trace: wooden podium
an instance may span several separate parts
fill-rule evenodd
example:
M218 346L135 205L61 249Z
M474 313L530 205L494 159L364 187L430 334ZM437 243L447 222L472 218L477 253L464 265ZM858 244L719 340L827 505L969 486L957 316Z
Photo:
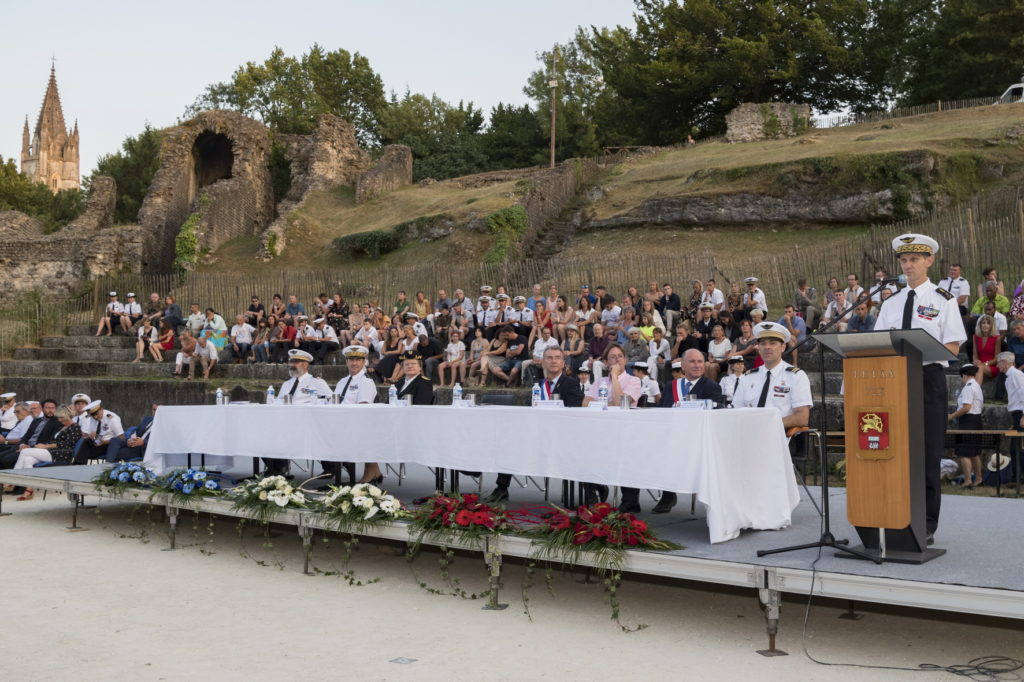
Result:
M922 368L925 363L955 360L955 356L925 331L916 329L853 333L815 334L815 339L844 358L844 417L848 521L855 527L863 544L861 551L870 556L901 563L922 563L944 554L946 550L926 547L924 427L923 422Z

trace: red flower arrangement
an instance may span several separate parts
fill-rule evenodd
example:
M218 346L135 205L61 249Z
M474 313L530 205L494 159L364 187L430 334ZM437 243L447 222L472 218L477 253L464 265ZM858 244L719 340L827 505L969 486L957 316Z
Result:
M454 495L437 494L429 498L413 512L412 527L422 540L424 536L460 538L471 543L488 534L501 531L510 527L507 513L504 509L490 506L480 501L479 494L468 494Z
M679 549L677 544L660 540L651 533L647 523L637 518L632 514L621 512L608 503L598 503L591 506L580 506L574 514L566 510L558 509L541 524L540 532L544 535L570 536L560 538L564 544L567 539L571 545L592 545L596 544L626 548L653 549L658 550ZM584 549L595 549L593 546Z

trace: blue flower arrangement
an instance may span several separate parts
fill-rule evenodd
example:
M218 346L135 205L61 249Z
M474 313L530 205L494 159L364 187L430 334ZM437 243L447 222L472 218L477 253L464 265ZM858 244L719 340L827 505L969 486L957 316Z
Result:
M100 474L93 481L95 485L117 492L122 492L129 487L151 487L158 481L154 471L144 468L140 463L130 462L122 462Z
M158 492L165 492L170 494L175 502L182 503L188 500L203 496L207 496L219 493L221 489L220 482L205 471L199 469L189 468L182 470L178 470L159 480L156 486Z

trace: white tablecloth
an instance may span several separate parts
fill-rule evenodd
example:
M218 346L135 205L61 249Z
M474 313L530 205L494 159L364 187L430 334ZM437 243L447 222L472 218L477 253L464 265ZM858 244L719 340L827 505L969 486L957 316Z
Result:
M207 466L231 463L212 456L232 456L417 464L474 471L499 472L696 494L705 507L712 543L736 538L742 528L773 529L788 527L799 497L784 430L776 409L688 410L684 409L600 410L485 406L472 408L441 406L230 405L226 406L161 406L155 418L144 464L160 473L184 463L183 453L205 453Z

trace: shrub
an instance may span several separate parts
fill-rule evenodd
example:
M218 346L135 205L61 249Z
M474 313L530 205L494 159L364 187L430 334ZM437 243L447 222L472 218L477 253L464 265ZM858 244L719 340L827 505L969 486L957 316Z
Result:
M487 216L486 221L488 231L495 236L494 242L485 255L483 260L488 263L495 263L504 261L508 256L513 246L517 244L524 234L526 229L528 220L525 209L519 203L500 210Z
M189 269L194 266L198 258L198 238L196 229L201 217L197 211L191 214L182 225L175 239L175 257L174 264L176 268L183 270Z

